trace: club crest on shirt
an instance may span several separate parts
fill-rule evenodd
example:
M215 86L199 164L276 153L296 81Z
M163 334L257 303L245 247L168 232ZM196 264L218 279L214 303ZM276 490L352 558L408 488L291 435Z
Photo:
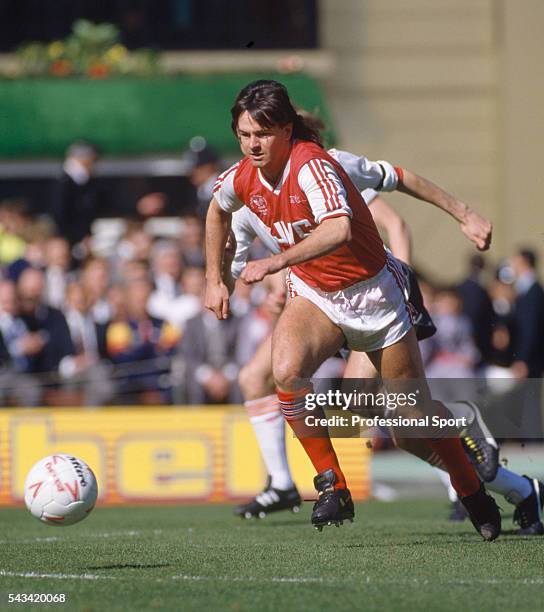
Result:
M250 208L260 215L268 215L268 208L266 200L261 194L255 194L250 197Z
M295 204L293 205L300 204L304 201L302 199L299 195L294 194L296 195L291 195L289 196L289 200L290 204Z

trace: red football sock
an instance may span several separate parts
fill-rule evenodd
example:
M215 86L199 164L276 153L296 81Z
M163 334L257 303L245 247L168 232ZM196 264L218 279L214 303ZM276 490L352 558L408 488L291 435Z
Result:
M459 438L444 438L437 440L427 440L433 451L439 456L449 473L452 485L461 499L476 492L480 489L481 483L463 448Z
M317 472L320 473L328 469L332 469L336 476L336 488L342 489L347 487L345 477L341 469L326 426L307 426L303 419L309 414L305 407L305 396L312 389L306 388L292 392L283 392L278 389L277 393L283 415L302 445ZM318 418L325 416L321 408L317 408L311 412Z

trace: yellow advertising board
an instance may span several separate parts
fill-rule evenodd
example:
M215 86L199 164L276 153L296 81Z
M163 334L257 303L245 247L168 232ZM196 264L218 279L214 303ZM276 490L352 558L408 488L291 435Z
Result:
M98 480L101 504L175 502L220 502L236 500L253 495L263 487L266 473L252 428L243 409L236 407L148 407L106 408L96 410L63 408L55 409L0 409L0 506L22 502L25 475L35 462L48 454L63 452L78 456L91 466ZM367 498L370 486L369 451L361 438L339 439L334 442L355 499ZM303 496L316 496L312 484L314 470L297 440L288 432L287 447L294 478Z

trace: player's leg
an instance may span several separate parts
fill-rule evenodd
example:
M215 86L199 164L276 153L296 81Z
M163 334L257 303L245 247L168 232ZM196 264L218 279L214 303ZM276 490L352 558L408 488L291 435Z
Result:
M442 405L432 400L426 381L415 333L413 329L399 341L383 349L368 354L370 359L385 381L389 392L402 393L408 389L412 392L416 391L418 396L418 404L408 412L411 417L421 418L438 412L442 409ZM474 493L479 489L480 483L475 471L465 454L458 438L443 438L441 439L428 439L427 442L432 450L436 452L452 476L452 484L461 497L465 497ZM404 436L399 436L397 442L402 447L404 443Z
M347 360L346 366L343 377L346 379L373 379L377 377L378 373L370 359L365 353L358 351L351 351Z
M318 474L313 481L320 496L312 514L312 523L319 529L325 524L338 523L353 517L353 504L326 426L307 426L304 419L308 414L305 405L305 395L311 391L309 379L323 361L336 353L345 341L342 331L327 317L321 309L305 298L298 296L289 300L276 326L272 341L272 359L274 379L283 414L295 433ZM315 409L311 415L318 418L324 416L322 409Z
M309 428L303 420L308 413L305 407L305 396L310 390L310 378L322 362L337 351L342 346L344 339L342 332L320 309L307 299L300 297L290 298L279 320L272 336L272 361L274 378L282 411L287 421L295 432L318 473L330 468L334 470L337 480L337 486L342 488L346 486L345 479L338 465L335 453L329 438L327 428Z
M485 539L495 539L500 532L500 515L493 499L486 494L474 469L466 455L458 437L426 438L426 442L436 454L446 468L451 478L452 484L467 509L476 528ZM440 414L445 416L449 414L443 404L432 400L426 381L416 336L414 328L399 341L387 347L368 354L370 359L386 383L389 391L399 393L413 392L412 381L417 381L418 404L407 416L420 418L430 414ZM406 441L403 435L399 440L401 447Z
M270 477L272 487L285 490L293 487L293 482L287 462L285 443L285 425L276 392L272 374L271 343L271 336L268 336L259 347L251 360L241 370L239 376L240 387L245 400L244 404L253 427Z
M293 482L288 463L285 442L285 423L276 393L272 375L271 344L271 336L268 336L261 344L253 357L239 372L239 384L245 400L244 404L254 431L268 474L268 479L264 490L253 499L235 508L235 514L248 518L255 516L262 517L271 512L290 509L297 511L301 503L301 498Z
M504 497L507 502L516 506L514 520L519 524L520 528L516 533L520 535L544 535L544 526L542 522L542 507L544 503L544 487L538 480L516 474L499 464L499 454L498 445L484 420L477 403L466 401L459 401L451 403L447 403L447 407L456 419L463 415L469 424L461 433L461 439L464 447L479 475L486 483L487 489Z
M544 525L542 521L542 510L544 506L544 484L535 479L517 474L499 465L496 470L492 479L486 482L486 489L500 495L509 503L515 506L514 520L519 526L518 535L544 535ZM449 501L456 501L451 496L451 481L439 457L425 444L422 439L405 439L403 448L438 469L441 480L448 491ZM462 513L456 511L454 520L463 520ZM472 451L468 451L469 456Z

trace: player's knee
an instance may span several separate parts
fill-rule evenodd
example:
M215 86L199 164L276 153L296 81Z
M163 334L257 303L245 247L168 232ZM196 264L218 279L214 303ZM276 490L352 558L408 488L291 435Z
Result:
M300 387L300 382L303 377L303 373L299 367L290 359L284 357L276 360L273 364L273 375L276 386L281 389L288 390L294 389Z
M275 388L271 371L258 366L250 362L240 370L238 380L241 391L245 400L253 400L275 393Z
M257 374L254 368L250 365L246 365L239 370L238 381L242 394L246 399L250 395L252 388L255 384L255 379Z

